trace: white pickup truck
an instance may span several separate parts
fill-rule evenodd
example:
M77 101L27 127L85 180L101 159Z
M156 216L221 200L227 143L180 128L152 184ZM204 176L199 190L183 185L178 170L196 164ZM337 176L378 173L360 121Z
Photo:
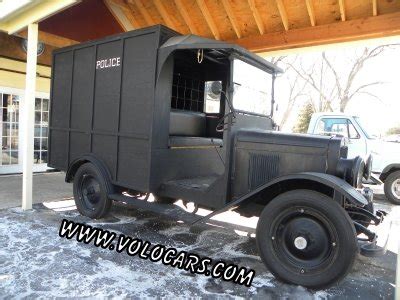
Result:
M400 143L384 141L374 136L370 135L360 121L358 117L340 113L316 113L312 115L308 129L308 134L335 135L346 137L348 141L348 159L358 155L367 158L371 153L373 158L372 168L372 172L377 175L384 184L384 188L385 194L389 201L400 205Z

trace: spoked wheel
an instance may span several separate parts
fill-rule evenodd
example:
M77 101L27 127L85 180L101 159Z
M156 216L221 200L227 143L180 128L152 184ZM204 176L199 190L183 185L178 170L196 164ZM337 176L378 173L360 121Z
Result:
M321 288L332 284L343 278L352 267L357 251L356 233L352 221L344 209L338 204L323 194L307 190L295 190L280 195L273 200L265 207L260 217L257 227L257 243L261 258L270 271L278 278L287 282L313 288Z
M390 174L385 181L384 186L385 195L388 199L391 202L395 204L400 205L400 171L397 171Z
M78 210L81 214L93 218L100 218L104 216L109 212L111 205L111 200L109 200L106 189L105 180L102 175L92 163L86 163L79 168L74 178L74 186L73 186L75 202Z

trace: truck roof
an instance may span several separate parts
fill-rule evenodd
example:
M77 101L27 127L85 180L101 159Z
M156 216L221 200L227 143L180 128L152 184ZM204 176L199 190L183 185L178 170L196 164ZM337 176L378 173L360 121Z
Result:
M274 64L269 62L261 57L237 45L193 35L183 35L163 25L155 25L144 28L117 34L98 39L93 40L57 49L52 52L55 53L59 53L69 51L69 50L83 48L88 46L120 39L127 36L131 35L131 32L139 33L140 32L146 33L154 30L159 31L168 32L171 37L158 47L161 60L163 62L173 51L181 49L216 49L221 50L220 53L225 55L234 54L247 62L256 66L270 73L281 73L284 71Z
M259 56L237 45L211 39L205 38L195 35L189 34L191 35L180 35L169 38L164 44L159 47L160 51L166 51L165 56L167 56L172 52L179 49L219 49L223 51L226 50L235 54L242 59L255 65L260 68L269 72L277 73L281 73L284 71L275 65L276 64L271 63Z
M339 116L344 117L342 116L353 117L358 117L358 116L350 114L348 114L341 112L319 112L317 113L313 113L312 117L329 116Z

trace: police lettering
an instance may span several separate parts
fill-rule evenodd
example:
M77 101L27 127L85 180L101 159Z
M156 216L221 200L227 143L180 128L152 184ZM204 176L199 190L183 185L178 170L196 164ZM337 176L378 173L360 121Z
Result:
M97 69L101 68L99 69L114 67L120 66L120 57L113 57L115 58L110 58L96 61L96 69Z

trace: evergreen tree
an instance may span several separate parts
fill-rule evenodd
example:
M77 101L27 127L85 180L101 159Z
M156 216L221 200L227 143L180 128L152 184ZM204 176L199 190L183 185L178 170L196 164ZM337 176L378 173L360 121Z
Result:
M299 113L298 117L297 122L293 129L293 132L298 133L306 133L311 119L312 114L315 112L313 105L311 102L307 102L302 108Z

